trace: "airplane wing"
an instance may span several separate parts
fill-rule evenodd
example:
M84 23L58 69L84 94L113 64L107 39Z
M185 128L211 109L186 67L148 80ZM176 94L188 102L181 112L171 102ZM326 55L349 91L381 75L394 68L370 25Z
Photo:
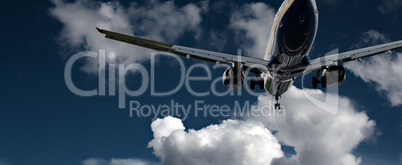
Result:
M355 50L349 51L347 52L328 55L310 60L310 65L305 71L305 73L313 72L321 69L324 67L333 66L337 66L339 63L339 61L346 62L348 62L356 60L360 61L360 59L368 57L385 53L391 54L393 50L401 49L402 47L402 40L398 41L374 46Z
M170 53L189 58L205 61L218 64L226 64L231 63L242 64L243 69L250 71L256 69L261 72L267 73L266 65L268 65L268 61L261 59L228 54L210 51L198 49L182 46L170 44L141 38L127 35L114 32L102 29L97 27L96 29L101 33L105 34L105 38L107 38L127 43L147 48L159 51Z

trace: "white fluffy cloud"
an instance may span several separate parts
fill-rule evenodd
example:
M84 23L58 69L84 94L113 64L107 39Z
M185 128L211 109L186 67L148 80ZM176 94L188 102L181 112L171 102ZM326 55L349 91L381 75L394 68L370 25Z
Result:
M162 119L158 119L153 122L152 121L151 127L154 134L154 138L161 138L165 136L165 137L170 135L172 131L179 130L184 131L185 129L185 128L181 120L180 119L169 116Z
M360 164L361 158L353 155L352 152L363 140L370 138L375 130L375 122L369 119L366 113L358 111L353 105L350 99L333 94L331 97L339 97L339 113L336 115L332 115L314 105L304 95L301 89L295 87L291 87L288 92L283 95L281 101L282 105L286 108L286 117L252 117L251 119L257 120L265 123L270 130L277 130L275 136L281 143L294 147L296 154L291 158L287 158L283 157L274 161L272 165L281 164L300 164L319 165L323 164L332 165L355 165ZM258 103L260 106L269 105L274 101L271 96L258 96ZM324 94L321 90L305 89L307 93L316 98L321 98ZM338 106L333 102L329 102L323 107L329 109Z
M248 121L227 120L218 125L211 125L200 130L191 130L185 131L182 124L177 122L181 120L170 117L154 121L151 126L155 136L153 140L148 145L154 149L154 154L162 159L161 164L168 165L227 165L225 164L238 165L250 164L257 165L263 165L270 164L272 159L282 157L283 153L280 145L268 129L265 128L261 123Z
M152 165L152 163L150 162L139 159L117 159L113 158L109 161L101 159L100 159L93 158L89 159L82 161L82 165Z
M362 63L354 62L345 64L345 67L350 70L355 76L359 77L364 81L368 83L374 83L376 90L380 92L381 94L385 94L390 102L391 102L392 106L398 106L402 105L402 87L399 82L402 82L402 53L397 53L393 56L386 54L369 58L370 59L364 59Z
M199 130L186 130L178 118L168 117L154 121L151 126L154 133L154 138L148 145L154 149L155 155L162 159L162 164L255 164L288 165L319 165L323 164L334 165L359 165L363 158L353 155L353 151L360 143L373 137L375 130L375 122L369 118L365 112L358 110L348 98L333 94L328 98L339 97L339 113L336 115L332 115L314 105L305 96L302 90L292 86L287 93L283 95L281 102L285 109L286 117L247 117L245 121L227 120L218 125L211 125ZM297 154L289 158L285 157L278 142L293 147ZM258 106L272 105L273 100L272 96L258 96ZM316 98L321 97L326 94L319 90L305 89L307 93ZM338 106L336 102L327 102L324 108L330 109ZM277 132L273 136L269 130Z
M111 52L116 52L118 63L129 64L148 59L151 51L146 49L127 44L105 39L103 34L101 34L95 30L95 26L114 31L127 34L160 41L174 41L183 33L187 31L191 31L196 33L196 35L200 35L201 31L199 27L201 20L201 12L208 9L206 5L208 1L205 1L198 6L191 3L180 8L175 5L173 1L159 2L156 0L149 1L143 6L133 3L128 7L122 6L118 1L102 2L97 2L89 0L77 0L71 3L60 0L52 0L54 7L50 9L50 14L63 24L63 29L60 35L59 43L67 49L72 49L75 53L76 51L89 52L97 52L101 49ZM97 73L97 59L89 58L86 65L83 70L89 73Z
M385 94L393 106L398 106L402 105L402 86L397 82L402 82L402 60L401 53L395 53L393 56L386 54L376 56L361 60L363 63L355 62L346 63L345 66L348 69L356 76L361 78L364 82L375 84L376 90L383 94ZM359 47L389 42L388 37L374 30L369 31L364 33L361 40L358 42L357 47Z
M246 51L246 55L259 58L263 58L266 50L267 44L271 30L272 25L276 14L275 9L271 8L271 7L264 3L253 3L244 5L239 9L232 13L231 22L230 27L236 30L241 33L241 32L245 32L246 41L241 42Z

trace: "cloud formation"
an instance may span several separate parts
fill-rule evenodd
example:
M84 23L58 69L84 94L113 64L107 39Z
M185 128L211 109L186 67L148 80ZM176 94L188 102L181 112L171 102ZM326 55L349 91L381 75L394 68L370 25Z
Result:
M348 98L333 94L328 98L335 97L339 97L339 113L336 115L332 115L321 109L316 106L305 97L302 90L293 86L282 96L281 103L285 108L286 114L286 118L274 117L251 117L250 119L256 120L265 123L269 130L278 131L275 135L279 142L289 146L293 146L296 153L292 158L287 158L283 157L274 161L272 165L281 164L289 164L293 165L300 164L318 165L322 164L333 165L356 165L361 163L361 158L352 154L352 151L363 141L370 138L375 131L375 122L369 118L365 112L361 112L353 106L352 101ZM258 106L270 105L275 100L270 96L258 96ZM321 90L309 89L302 89L307 93L316 98L323 98L324 94ZM329 109L334 107L338 107L338 103L332 102L326 102L325 108Z
M364 82L369 83L374 83L376 90L380 92L380 94L384 94L390 102L392 106L398 106L402 105L402 86L397 82L402 82L402 53L397 53L393 56L386 54L372 57L366 60L366 59L361 63L356 62L350 63L345 64L345 67L350 70L356 77L360 77Z
M356 77L360 77L364 82L369 83L374 83L376 90L385 95L390 102L392 106L398 106L402 105L402 87L398 82L402 82L402 60L401 53L395 53L392 56L387 54L380 55L361 60L363 63L355 62L346 63L345 67L351 71ZM389 42L389 40L387 36L374 30L369 31L364 33L361 40L359 42L357 47L359 47Z
M283 95L281 102L285 109L286 117L249 116L245 117L246 121L232 120L227 120L218 125L211 125L199 130L186 130L178 118L168 117L154 121L151 126L154 133L154 138L148 145L154 149L154 154L162 160L161 164L169 165L174 164L246 164L297 165L319 165L323 164L334 165L359 165L363 159L354 155L353 150L361 143L374 137L376 123L368 117L366 113L359 110L355 107L350 99L334 94L329 97L339 97L339 103L327 102L325 108L335 108L339 106L339 111L338 115L332 115L314 105L304 95L302 90L292 86L287 93ZM272 107L273 97L263 95L258 97L258 104L261 108L267 105ZM294 147L296 154L291 157L285 157L281 149L280 144ZM314 89L303 89L314 98L321 98L327 93ZM275 131L274 136L270 131Z
M51 15L63 24L63 29L60 34L59 42L62 47L75 53L78 51L86 53L91 52L98 52L101 48L109 52L115 52L117 56L116 61L121 64L128 64L149 59L151 50L107 39L101 34L95 30L95 26L118 32L154 40L171 42L176 40L179 36L185 32L194 32L196 36L202 34L199 25L202 20L201 15L202 11L208 10L207 0L197 5L190 3L182 7L177 7L173 1L159 2L156 0L152 0L141 6L133 2L128 8L122 5L117 1L101 2L97 2L89 0L77 0L73 2L67 2L60 0L52 0L54 7L49 10ZM89 73L97 73L98 69L97 63L97 59L89 58L83 70Z
M265 53L272 25L275 18L276 11L272 8L266 4L261 2L259 3L255 3L247 4L243 5L240 9L236 10L232 13L230 27L235 30L241 34L244 32L245 38L240 38L242 45L246 51L246 55L252 57L263 58Z
M227 165L225 164L238 165L250 164L257 165L264 165L269 164L274 158L278 158L283 156L280 145L269 130L264 127L261 123L249 121L227 120L218 125L211 125L199 130L195 130L191 129L187 131L183 130L182 123L177 122L181 120L172 117L168 117L154 121L151 126L155 137L148 145L154 149L155 155L162 159L161 165L184 165L188 164L197 165ZM165 127L161 125L170 125Z
M184 131L185 129L185 128L181 120L180 119L169 116L168 116L163 119L158 119L153 122L152 121L151 128L154 134L154 138L160 138L169 136L173 131L178 130Z

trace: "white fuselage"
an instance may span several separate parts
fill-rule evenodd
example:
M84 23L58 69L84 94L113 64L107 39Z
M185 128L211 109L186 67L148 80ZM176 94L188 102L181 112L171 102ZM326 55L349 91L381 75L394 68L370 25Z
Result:
M293 84L294 79L301 74L308 67L309 63L307 56L312 46L317 32L318 24L318 9L315 0L285 0L282 4L277 13L272 27L264 59L270 61L268 67L269 74L265 78L265 88L272 96L280 96L287 91L289 87Z

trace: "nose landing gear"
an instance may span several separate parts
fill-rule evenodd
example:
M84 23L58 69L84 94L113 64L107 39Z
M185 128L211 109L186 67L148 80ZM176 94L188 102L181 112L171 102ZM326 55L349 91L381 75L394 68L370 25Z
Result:
M274 106L275 106L275 109L280 109L281 105L280 106L279 100L280 96L276 95L275 98L276 102Z

